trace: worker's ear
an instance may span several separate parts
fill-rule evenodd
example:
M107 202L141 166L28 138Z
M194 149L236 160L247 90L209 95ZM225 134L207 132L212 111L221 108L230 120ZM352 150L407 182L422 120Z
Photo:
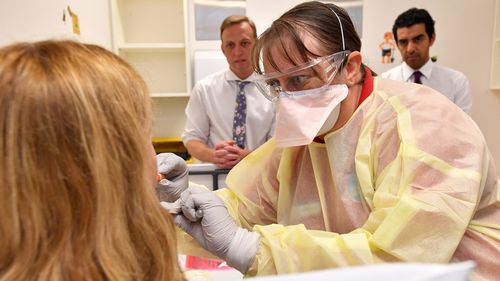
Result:
M362 61L362 57L361 53L357 51L353 51L348 57L344 67L346 83L348 86L353 85L354 85L359 82L359 76L360 68Z

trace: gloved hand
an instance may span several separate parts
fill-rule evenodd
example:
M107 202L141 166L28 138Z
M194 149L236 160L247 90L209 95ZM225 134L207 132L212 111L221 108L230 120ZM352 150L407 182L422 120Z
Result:
M228 265L232 266L244 274L252 264L256 254L260 239L259 235L237 226L222 201L216 194L211 191L203 189L191 187L181 194L180 203L182 214L175 215L175 221L178 226L189 234L204 248L213 254L226 261ZM168 209L168 204L162 201L161 205Z
M173 202L177 200L180 196L182 192L186 190L188 186L188 170L187 165L184 160L180 157L172 153L161 153L156 156L157 162L158 173L162 174L163 178L157 184L156 188L160 201Z

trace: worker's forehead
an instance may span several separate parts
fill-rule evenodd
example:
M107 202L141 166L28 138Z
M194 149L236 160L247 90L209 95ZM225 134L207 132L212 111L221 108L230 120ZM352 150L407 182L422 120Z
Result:
M299 46L295 41L289 38L280 38L281 42L269 46L268 54L263 57L264 68L266 73L275 72L285 72L289 69L305 63L318 56L328 55L322 53L319 47L319 43L310 36L303 35L301 38L303 46ZM317 56L313 56L312 54L317 54Z

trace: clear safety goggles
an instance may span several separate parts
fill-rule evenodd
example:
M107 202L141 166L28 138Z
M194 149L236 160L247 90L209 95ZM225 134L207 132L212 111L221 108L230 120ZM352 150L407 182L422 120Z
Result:
M304 64L289 69L285 72L277 72L260 75L253 81L262 94L271 101L276 101L283 95L291 97L295 95L300 95L301 91L324 87L330 84L345 60L349 55L351 51L342 51L326 56L316 58Z

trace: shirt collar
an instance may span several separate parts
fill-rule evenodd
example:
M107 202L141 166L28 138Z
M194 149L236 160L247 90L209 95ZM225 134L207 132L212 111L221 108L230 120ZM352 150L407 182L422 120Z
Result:
M256 73L254 72L248 77L245 79L241 79L229 69L225 72L225 78L228 82L237 81L253 81L255 78L256 80Z
M418 69L423 75L424 77L428 79L431 77L433 66L434 63L429 59L420 69ZM409 81L411 76L416 69L412 69L409 65L407 65L405 61L402 64L402 72L403 80L405 81Z
M428 80L431 76L434 63L429 59L425 65L420 68L420 70L424 77L426 77Z

